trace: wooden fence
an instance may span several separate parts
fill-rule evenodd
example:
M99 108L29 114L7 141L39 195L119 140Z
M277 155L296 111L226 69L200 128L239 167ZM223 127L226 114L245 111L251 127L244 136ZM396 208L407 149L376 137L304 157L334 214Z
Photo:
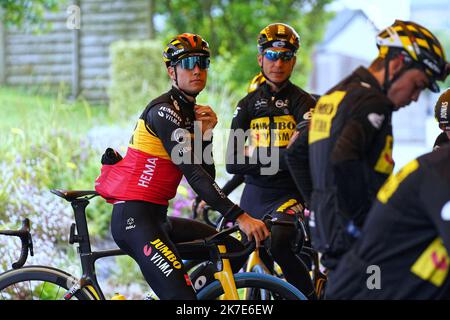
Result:
M151 16L151 0L72 0L57 13L48 13L44 15L45 20L51 23L50 31L40 34L33 34L11 29L6 29L0 22L0 84L17 85L41 85L58 86L62 83L69 87L72 98L80 95L92 102L108 102L107 90L110 78L109 74L110 62L109 47L112 42L119 40L125 40L148 39L152 32L150 24ZM68 9L70 5L76 5L80 10L80 29L75 29L68 26L68 20L73 15Z

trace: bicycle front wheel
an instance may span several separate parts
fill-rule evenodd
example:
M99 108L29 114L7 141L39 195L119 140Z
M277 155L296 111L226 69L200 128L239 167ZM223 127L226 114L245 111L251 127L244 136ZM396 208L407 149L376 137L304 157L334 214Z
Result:
M43 266L30 266L8 271L0 275L0 300L64 300L64 296L68 289L69 289L79 280L69 274L61 270ZM95 299L94 295L86 288L82 288L71 299L86 300L90 300Z
M256 299L261 300L262 296L267 300L307 300L305 295L292 285L282 280L270 275L254 273L239 273L234 275L237 290L239 295L242 300L249 300ZM214 300L219 299L224 292L222 286L219 281L215 281L210 284L198 292L197 298L201 300ZM255 292L265 293L263 295L255 294ZM248 296L247 292L253 293Z

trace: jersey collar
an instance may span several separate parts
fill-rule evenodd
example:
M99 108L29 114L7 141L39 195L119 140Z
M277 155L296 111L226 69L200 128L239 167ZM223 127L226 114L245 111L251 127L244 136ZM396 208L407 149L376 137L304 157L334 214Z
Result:
M362 83L362 85L367 87L368 86L377 90L381 92L382 94L383 90L381 86L375 77L370 73L368 69L363 67L358 67L354 72L355 75L359 78Z
M171 94L172 99L174 99L181 107L186 108L190 108L192 109L195 105L195 99L194 102L190 101L182 92L182 91L177 88L173 86L170 92Z

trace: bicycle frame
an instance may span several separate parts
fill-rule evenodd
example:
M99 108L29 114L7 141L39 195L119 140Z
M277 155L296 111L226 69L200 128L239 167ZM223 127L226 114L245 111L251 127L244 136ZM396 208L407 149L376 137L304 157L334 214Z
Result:
M235 283L232 269L230 263L228 259L222 259L222 270L215 273L215 279L219 280L224 290L224 293L222 297L223 300L239 300L239 297ZM218 247L220 253L226 253L226 247L220 244Z
M71 201L74 212L76 223L72 225L69 239L69 243L79 243L78 248L82 270L82 276L77 283L70 288L65 295L65 299L70 299L76 292L82 288L87 288L99 300L104 300L105 298L97 279L95 269L95 263L97 259L110 256L126 255L122 250L118 249L93 252L91 247L88 228L85 211L90 198L82 198ZM221 257L219 262L215 265L219 266L214 276L222 285L224 292L222 298L226 300L239 300L239 296L237 291L233 273L229 259ZM221 254L226 254L226 247L222 245L217 245L218 252ZM75 226L77 231L75 235Z
M261 259L259 254L259 250L257 247L250 255L247 261L246 272L253 272L253 271L256 266L260 266L266 274L271 274L271 273L268 269L264 263Z
M74 212L76 223L72 225L69 241L70 244L79 243L78 250L80 258L82 271L82 275L78 282L66 292L65 299L69 299L79 290L84 287L88 288L98 300L104 300L106 299L101 289L96 276L95 265L96 260L106 257L113 256L126 255L121 249L104 250L95 252L91 251L91 247L85 210L89 202L89 198L84 198L71 201ZM74 233L74 229L75 225L77 230L77 234Z
M82 288L87 288L99 300L104 300L105 298L97 279L95 269L95 263L97 259L110 256L126 255L122 250L118 249L93 252L91 248L88 227L85 210L91 198L86 197L70 201L74 211L76 223L72 225L69 240L70 244L79 243L78 248L82 270L82 278L69 289L65 295L65 299L70 299L76 292ZM218 266L215 277L222 285L224 292L222 298L226 300L238 300L239 296L237 291L233 274L229 259L224 258L219 255L220 261L215 265ZM222 245L217 245L218 252L221 254L226 254L226 247ZM77 232L75 235L75 226Z

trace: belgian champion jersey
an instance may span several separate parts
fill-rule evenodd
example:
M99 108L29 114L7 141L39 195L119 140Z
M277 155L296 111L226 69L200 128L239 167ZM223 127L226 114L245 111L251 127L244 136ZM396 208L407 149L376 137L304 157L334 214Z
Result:
M212 156L212 148L209 149L211 163L204 161L205 151L212 141L203 141L200 137L200 149L196 154L195 129L194 124L195 118L194 107L195 103L188 100L177 88L173 87L170 91L149 103L139 118L129 144L126 156L120 161L113 165L103 165L101 174L96 181L96 189L103 197L112 202L131 200L139 200L168 206L168 201L174 197L181 178L185 175L192 188L211 206L231 220L234 219L244 211L228 199L215 182L215 169Z

